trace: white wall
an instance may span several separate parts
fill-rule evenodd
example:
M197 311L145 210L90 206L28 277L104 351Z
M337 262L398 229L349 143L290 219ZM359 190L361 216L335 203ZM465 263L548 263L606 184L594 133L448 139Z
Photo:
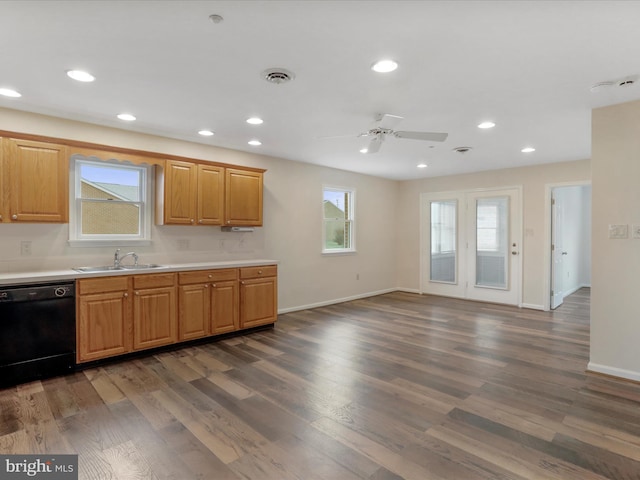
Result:
M567 252L562 264L563 274L563 281L560 287L566 296L585 286L591 286L591 186L571 186L554 188L554 196L557 206L563 209L562 242L561 241L562 250Z
M281 311L388 290L395 288L395 251L396 233L393 225L397 204L398 182L270 157L81 123L0 108L0 129L89 142L267 169L264 179L264 226L251 233L225 233L218 227L154 226L152 246L135 248L144 263L178 263L240 259L267 258L279 261L279 307ZM68 226L41 224L0 224L0 273L33 271L109 263L115 249L106 247L74 248L68 247ZM324 184L356 188L356 229L357 255L321 256L322 188ZM32 256L20 257L20 243L23 239L32 241ZM188 239L190 246L186 251L178 251L178 240Z
M638 101L593 110L592 118L592 194L592 252L591 347L589 369L640 381L640 286L638 274L640 270L640 239L633 239L631 233L627 239L609 239L608 226L612 224L631 225L640 225L640 105Z
M589 181L591 177L590 160L577 161L498 170L478 173L401 182L397 216L397 229L401 234L398 238L397 248L398 268L397 286L401 288L417 292L420 286L420 238L419 197L421 193L438 192L519 186L523 185L523 244L522 248L523 260L523 304L529 307L542 309L544 305L545 287L545 267L543 263L545 243L545 186L552 183Z

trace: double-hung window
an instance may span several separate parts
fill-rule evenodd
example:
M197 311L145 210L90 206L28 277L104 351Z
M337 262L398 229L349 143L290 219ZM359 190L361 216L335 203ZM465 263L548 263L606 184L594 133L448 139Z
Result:
M76 246L91 245L136 244L150 242L151 218L151 190L149 166L124 164L114 161L96 161L79 157L72 160L73 183L70 222L70 244Z
M355 225L354 221L355 203L355 190L351 189L332 187L323 187L323 253L340 253L355 252Z

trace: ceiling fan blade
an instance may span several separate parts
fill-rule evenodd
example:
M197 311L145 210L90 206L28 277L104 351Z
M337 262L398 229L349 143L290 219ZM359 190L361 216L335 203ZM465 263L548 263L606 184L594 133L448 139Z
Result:
M426 132L397 131L392 134L398 138L406 138L411 139L432 141L437 142L441 142L446 140L448 136L448 133Z
M384 114L376 121L376 127L383 129L388 129L393 130L395 126L399 124L403 119L403 117L388 114Z
M384 137L381 135L375 135L371 140L367 149L367 154L370 154L375 153L379 151Z

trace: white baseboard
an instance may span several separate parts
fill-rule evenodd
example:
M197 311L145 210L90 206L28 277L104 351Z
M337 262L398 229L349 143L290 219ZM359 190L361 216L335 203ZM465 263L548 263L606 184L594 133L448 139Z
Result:
M373 292L369 292L352 296L315 303L311 304L292 307L281 309L278 310L278 314L283 314L303 310L321 307L346 302L393 292L399 290L395 288L387 289Z
M401 288L396 288L395 291L403 292L406 293L421 294L421 291L418 289L405 288L399 287Z
M523 303L522 305L522 309L523 308L538 310L544 311L544 305L530 304Z
M607 365L596 364L592 362L588 362L587 371L595 372L604 374L612 376L640 382L640 372L635 372L635 371L606 366Z
M592 286L589 284L580 284L580 285L572 289L565 292L563 292L563 298L565 298L570 295L576 292L582 288L586 288L586 287L590 288Z

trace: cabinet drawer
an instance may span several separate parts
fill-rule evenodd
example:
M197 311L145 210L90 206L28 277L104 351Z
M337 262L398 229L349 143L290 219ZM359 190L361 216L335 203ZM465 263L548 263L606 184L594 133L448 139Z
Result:
M87 294L102 293L118 291L124 291L128 290L129 276L117 276L113 277L107 277L83 279L77 280L78 294L82 295Z
M171 286L175 286L175 273L167 273L165 274L159 274L137 275L133 277L133 285L134 289L141 289L161 287Z
M201 271L181 272L179 274L179 282L181 285L186 284L198 284L216 281L237 280L238 276L237 273L237 269L232 269L206 270Z
M272 277L277 275L277 266L273 265L266 266L248 267L240 268L240 278L245 279L265 277Z

